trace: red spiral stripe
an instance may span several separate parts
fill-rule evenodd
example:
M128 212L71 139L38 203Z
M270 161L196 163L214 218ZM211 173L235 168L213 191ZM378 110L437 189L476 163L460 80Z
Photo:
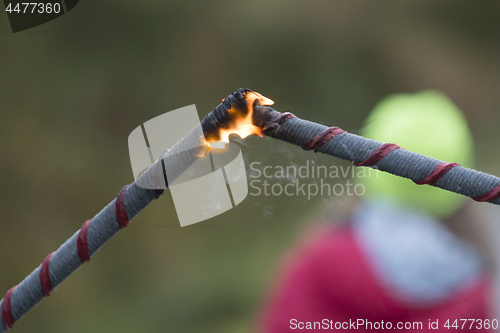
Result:
M473 200L480 202L491 202L499 198L500 198L500 184L495 187L483 195L479 197L473 198Z
M17 285L13 287L5 294L2 305L2 317L4 324L5 330L11 330L15 322L12 312L11 303L11 297L13 292L17 287Z
M328 142L332 139L337 135L341 133L345 133L347 132L338 127L332 127L326 129L308 142L304 145L301 147L305 150L316 150Z
M49 296L51 291L53 290L53 287L51 282L50 275L49 266L51 258L54 253L55 252L51 252L45 259L42 264L40 272L40 280L41 286L45 296Z
M129 218L127 214L123 199L126 191L129 186L130 185L126 185L119 193L116 199L115 204L115 211L118 224L120 229L121 229L128 226L129 222Z
M436 166L432 172L426 177L423 179L419 181L415 181L416 184L421 185L425 184L432 185L436 183L446 174L453 168L461 165L457 163L451 163L443 162Z
M77 242L77 251L80 261L82 264L90 260L90 253L89 253L87 237L88 228L91 222L91 220L87 220L82 226L78 235Z
M355 166L372 166L376 164L391 152L396 149L400 149L401 147L395 144L391 143L385 143L380 146L380 147L373 151L371 155L362 162L354 163Z
M289 112L284 112L286 113L281 113L279 116L272 120L273 123L276 123L280 125L287 121L287 120L292 119L297 117L293 114Z

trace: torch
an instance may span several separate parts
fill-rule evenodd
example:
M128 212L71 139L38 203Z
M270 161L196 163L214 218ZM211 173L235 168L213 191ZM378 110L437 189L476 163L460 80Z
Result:
M81 228L54 252L48 255L40 266L28 275L19 285L12 288L7 292L1 302L0 333L11 329L15 323L44 297L50 295L51 291L73 272L90 259L92 255L120 230L128 225L130 220L155 199L188 168L201 157L207 154L208 146L216 147L228 142L231 134L238 134L243 138L249 135L269 136L298 146L305 150L310 150L326 154L352 162L356 166L370 167L412 180L419 185L429 185L467 196L477 201L500 204L500 178L461 166L457 163L442 161L406 150L393 143L382 143L349 133L337 127L329 127L299 118L289 112L281 113L271 108L273 101L250 89L242 88L231 94L200 122L202 134L197 126L176 144L167 150L130 185L125 186L112 201L90 220L86 221Z

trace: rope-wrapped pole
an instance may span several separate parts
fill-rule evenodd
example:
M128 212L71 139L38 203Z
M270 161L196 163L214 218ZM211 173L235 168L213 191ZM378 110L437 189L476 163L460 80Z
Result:
M420 186L426 184L467 196L479 202L488 202L500 205L500 178L461 166L456 163L443 161L406 150L393 143L383 143L349 133L337 127L329 127L301 119L290 113L281 113L267 106L256 106L253 116L254 123L262 129L264 135L296 145L305 149L326 154L352 162L355 166L363 166L376 168L394 175L410 179Z
M313 150L353 162L357 166L375 167L380 170L399 176L411 179L418 184L427 184L468 196L477 201L486 201L500 205L500 179L494 176L418 154L402 149L395 144L385 144L348 133L337 127L328 127L312 122L300 119L290 113L281 113L260 104L262 96L247 89L239 89L228 97L201 121L201 127L196 127L175 145L166 151L129 186L125 186L119 193L117 197L92 219L85 222L79 230L54 252L48 255L40 266L27 276L18 286L11 288L0 302L0 333L10 330L14 324L18 320L72 273L78 269L82 263L89 261L92 255L120 230L128 225L129 221L150 203L161 195L164 189L174 182L189 166L206 153L206 141L217 141L220 129L231 129L237 118L246 116L253 109L253 123L262 129L262 134L297 145L306 150Z
M91 256L119 231L128 225L129 221L155 199L161 195L166 187L174 182L189 166L206 153L206 141L201 134L199 125L189 133L176 144L165 152L129 186L125 186L114 200L90 220L86 221L81 228L54 252L49 254L40 266L33 271L18 285L11 288L0 302L1 315L0 320L0 333L10 330L19 319L45 297L50 295L51 291L84 263L90 260ZM216 136L219 128L229 128L234 117L244 115L248 110L248 102L245 97L249 89L240 89L228 97L201 121L201 128L206 138ZM241 115L228 115L228 110L234 109L236 105ZM169 172L164 172L167 167Z

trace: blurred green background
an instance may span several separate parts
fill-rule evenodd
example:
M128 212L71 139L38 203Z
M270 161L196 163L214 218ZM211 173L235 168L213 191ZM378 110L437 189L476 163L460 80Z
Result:
M107 1L85 0L69 13L47 24L12 35L6 15L0 13L0 293L8 290L30 272L118 193L124 184L133 182L126 137L140 124L160 114L193 103L202 117L229 94L240 87L249 87L276 101L275 107L307 119L357 132L374 104L388 94L433 89L444 91L465 112L475 136L478 169L500 176L498 128L500 123L500 1L433 0L201 1ZM250 332L283 252L312 225L328 218L322 211L339 212L347 206L343 198L321 198L249 196L242 204L222 215L190 227L180 228L170 195L166 192L98 253L15 326L15 332ZM258 161L267 165L302 165L309 159L325 165L344 165L340 161L266 138L253 137L240 141L247 163Z

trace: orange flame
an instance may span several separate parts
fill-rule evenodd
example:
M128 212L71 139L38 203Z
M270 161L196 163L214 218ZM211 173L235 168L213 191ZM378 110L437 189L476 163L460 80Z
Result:
M257 135L262 137L261 129L253 124L253 106L255 101L258 100L261 105L270 105L274 104L274 101L256 92L248 92L245 96L246 106L249 112L244 116L242 116L240 111L233 107L227 111L234 118L234 123L232 127L228 129L220 129L218 141L209 142L209 146L213 148L224 148L225 144L229 142L229 136L232 134L238 134L241 138L245 138L250 135Z

